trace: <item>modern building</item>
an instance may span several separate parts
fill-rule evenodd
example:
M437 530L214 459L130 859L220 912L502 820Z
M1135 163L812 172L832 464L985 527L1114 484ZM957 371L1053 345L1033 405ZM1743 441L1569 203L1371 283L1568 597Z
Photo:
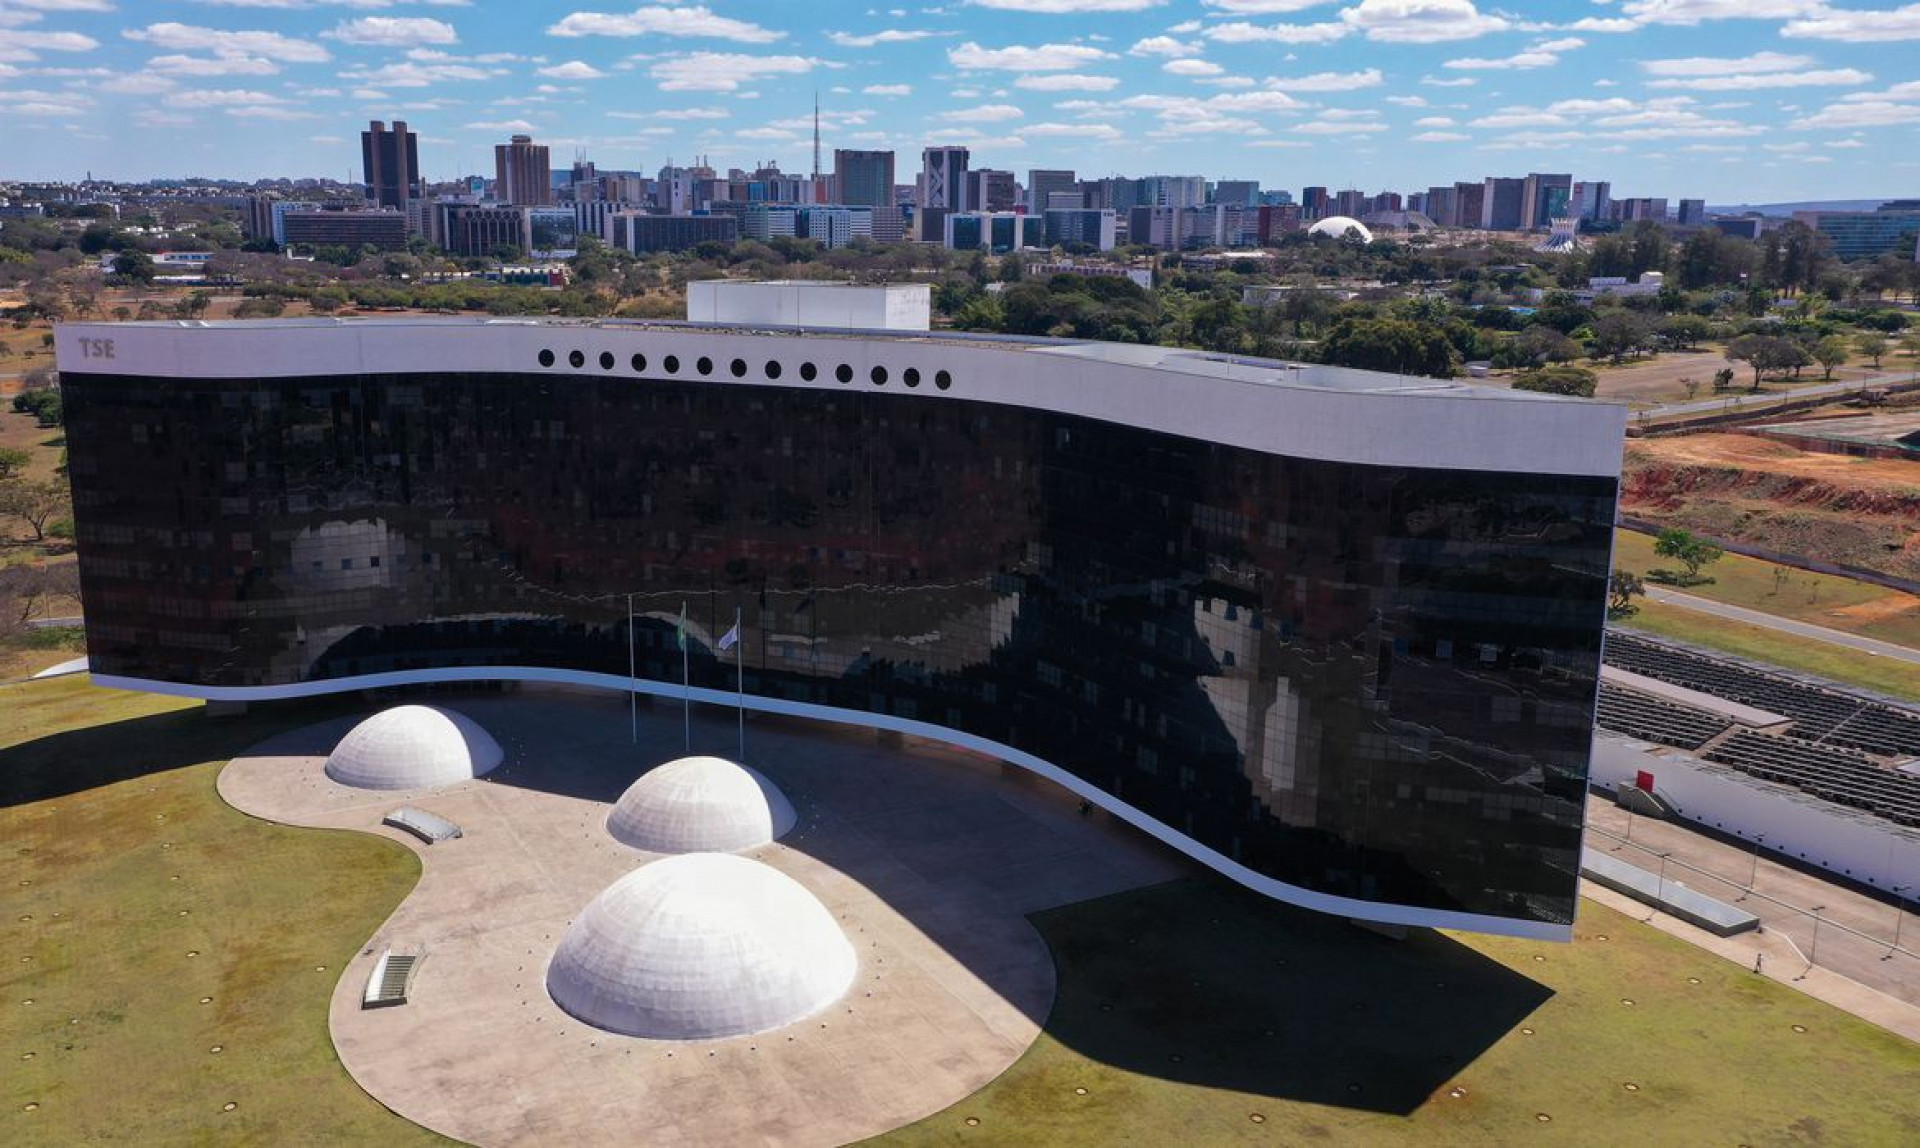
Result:
M1523 229L1532 230L1549 228L1553 220L1565 217L1572 193L1573 181L1571 174L1529 173L1523 181L1521 218Z
M530 250L533 240L529 208L471 204L447 204L443 209L441 227L447 251L455 255L470 257L492 257L498 255L516 258Z
M1625 408L1496 389L1168 348L1037 339L721 325L426 319L64 324L58 332L89 656L98 685L240 702L459 681L540 680L732 705L758 710L936 738L1032 771L1260 893L1348 918L1570 939ZM739 610L741 641L717 649Z
M1704 199L1696 198L1680 199L1676 223L1683 227L1702 227L1706 221L1706 204Z
M970 186L967 201L971 210L993 213L1010 212L1021 206L1018 187L1013 171L982 168L970 170L968 177Z
M1010 212L961 212L947 214L943 221L944 232L943 239L945 247L963 250L981 249L993 254L1003 254L1024 248L1045 246L1044 230L1041 218Z
M369 129L361 133L363 164L367 199L379 206L404 211L408 201L425 197L424 184L419 168L417 138L404 121L395 121L390 130L380 121L371 121Z
M280 232L279 243L310 248L338 246L356 250L369 246L383 251L404 250L408 241L407 215L391 209L369 210L348 210L336 205L318 205L322 210L287 211L276 217Z
M966 211L972 206L967 198L968 190L969 149L963 147L930 147L923 150L923 166L916 203L917 207L942 209L948 211Z
M1489 177L1483 182L1484 193L1478 225L1484 230L1514 231L1523 229L1525 180L1520 178Z
M1886 254L1895 254L1914 259L1916 247L1916 236L1920 236L1920 209L1899 210L1883 207L1874 211L1795 211L1793 218L1811 228L1832 242L1834 255L1843 260L1870 259Z
M1282 235L1302 230L1303 226L1301 206L1294 204L1264 205L1258 209L1256 219L1256 241L1263 246L1277 243Z
M711 241L731 245L741 236L741 220L733 216L720 214L671 216L632 212L615 214L608 219L607 243L634 254L690 250L702 243Z
M1257 206L1260 189L1258 180L1222 180L1214 185L1212 200L1215 204L1248 207Z
M847 205L885 208L894 206L895 153L887 150L858 150L836 149L833 154L835 179L838 191L837 202Z
M1081 194L1074 170L1052 169L1029 169L1027 185L1027 204L1030 214L1040 214L1056 206L1051 197L1056 194ZM1080 207L1086 206L1085 198L1061 204L1057 206Z
M523 207L544 206L554 204L549 149L546 145L535 145L530 136L516 134L509 143L495 146L495 197L498 202Z
M931 288L926 284L857 284L848 282L792 280L764 282L714 279L689 282L687 312L689 321L718 324L773 325L821 330L900 331L924 332L930 330Z
M1046 241L1051 244L1074 244L1087 245L1102 251L1111 250L1116 244L1116 215L1110 210L1074 209L1049 209L1044 214Z

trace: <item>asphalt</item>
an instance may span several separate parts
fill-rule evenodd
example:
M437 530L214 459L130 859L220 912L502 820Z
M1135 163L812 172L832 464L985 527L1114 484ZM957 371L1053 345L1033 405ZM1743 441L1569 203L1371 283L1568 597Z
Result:
M1911 382L1917 377L1914 371L1888 372L1862 379L1841 380L1796 386L1789 392L1770 391L1729 393L1709 398L1667 404L1647 409L1645 417L1654 419L1740 410L1825 395L1841 394L1862 389Z

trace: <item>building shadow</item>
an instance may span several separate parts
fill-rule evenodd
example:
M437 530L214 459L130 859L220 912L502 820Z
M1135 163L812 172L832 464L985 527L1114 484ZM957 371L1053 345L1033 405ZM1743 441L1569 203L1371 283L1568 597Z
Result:
M1047 1031L1068 1047L1094 1060L1143 1075L1286 1100L1404 1115L1414 1111L1551 998L1552 990L1434 930L1414 929L1402 940L1390 939L1331 916L1286 906L1208 874L1042 912L1032 918L1054 951L1060 983Z

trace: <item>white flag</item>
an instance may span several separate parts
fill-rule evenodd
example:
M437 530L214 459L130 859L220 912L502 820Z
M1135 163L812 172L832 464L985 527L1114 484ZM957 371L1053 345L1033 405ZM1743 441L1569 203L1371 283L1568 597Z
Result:
M718 649L723 652L729 650L738 643L740 635L739 630L739 622L737 621L718 641Z

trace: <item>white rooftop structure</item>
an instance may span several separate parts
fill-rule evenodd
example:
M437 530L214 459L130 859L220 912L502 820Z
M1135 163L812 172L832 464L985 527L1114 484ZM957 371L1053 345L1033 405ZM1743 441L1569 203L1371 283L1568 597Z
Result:
M1314 223L1308 230L1308 235L1323 235L1339 238L1345 237L1352 232L1364 243L1372 243L1373 235L1370 229L1358 220L1345 216L1329 216Z
M773 281L701 280L688 283L687 317L689 321L757 326L806 327L850 330L929 331L932 289L926 284L892 284L866 285L834 281Z
M588 1024L624 1035L665 1040L708 1039L761 1032L801 1020L838 1000L851 985L858 967L855 951L828 910L797 881L760 862L723 853L694 853L658 860L620 879L591 902L562 936L545 976L549 995L564 1011Z
M628 788L606 818L609 833L623 843L636 848L661 853L734 852L767 844L789 832L797 818L791 803L771 781L753 769L713 756L692 756L669 761L647 772Z
M357 788L383 790L419 789L450 785L483 775L499 764L505 755L496 740L474 721L461 713L423 705L405 705L391 708L362 721L343 737L325 763L325 773L334 781Z

